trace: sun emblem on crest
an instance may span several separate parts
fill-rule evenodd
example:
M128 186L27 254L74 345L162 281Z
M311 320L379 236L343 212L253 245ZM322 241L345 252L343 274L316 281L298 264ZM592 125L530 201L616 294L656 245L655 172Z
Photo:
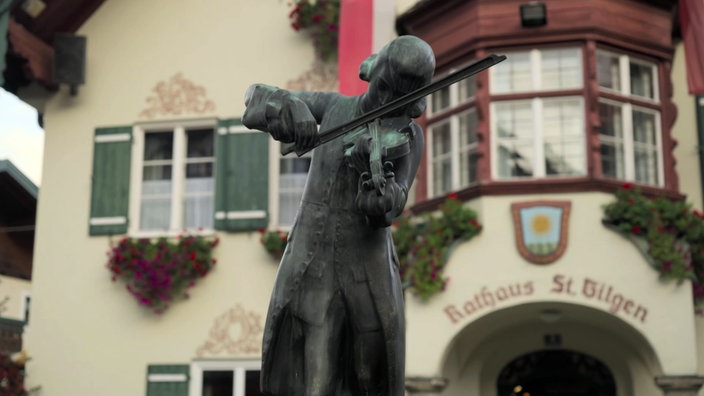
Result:
M567 236L568 224L571 202L545 201L534 202L515 203L511 206L514 223L517 247L521 255L530 262L538 264L546 264L554 262L564 253L568 241Z

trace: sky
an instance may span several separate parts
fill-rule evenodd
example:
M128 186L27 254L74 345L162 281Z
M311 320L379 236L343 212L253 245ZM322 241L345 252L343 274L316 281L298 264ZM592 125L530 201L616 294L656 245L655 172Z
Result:
M26 176L38 187L41 183L41 176L44 139L44 131L39 126L37 120L37 113L34 108L20 100L14 95L0 88L0 160L8 159Z

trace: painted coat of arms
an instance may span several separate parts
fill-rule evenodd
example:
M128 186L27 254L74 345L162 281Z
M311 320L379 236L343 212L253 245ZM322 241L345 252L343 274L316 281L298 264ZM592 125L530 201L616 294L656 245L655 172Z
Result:
M515 203L511 205L517 247L521 255L530 262L538 264L548 264L554 262L563 255L568 243L568 225L571 203L566 201L538 201L532 202Z

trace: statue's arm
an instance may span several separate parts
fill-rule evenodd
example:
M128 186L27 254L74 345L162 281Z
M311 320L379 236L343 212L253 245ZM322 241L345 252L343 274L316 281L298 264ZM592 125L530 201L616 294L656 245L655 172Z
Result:
M292 92L264 84L255 84L248 89L244 99L246 108L242 121L244 125L251 129L257 129L269 133L274 139L286 143L295 143L297 151L304 151L314 147L317 141L317 126L329 108L341 96L336 93L306 92Z

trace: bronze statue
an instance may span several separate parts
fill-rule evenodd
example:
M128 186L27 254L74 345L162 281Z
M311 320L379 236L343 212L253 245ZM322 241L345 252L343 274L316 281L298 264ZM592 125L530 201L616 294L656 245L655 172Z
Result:
M423 151L423 133L413 119L422 114L426 103L420 99L315 149L303 198L280 265L271 299L264 333L261 390L270 395L291 396L375 395L400 396L404 395L405 324L401 281L389 226L402 212ZM268 132L276 140L293 144L299 153L319 145L318 123L321 133L380 107L429 83L433 75L435 63L433 52L428 44L414 36L400 36L360 65L360 78L369 82L368 90L360 96L349 97L337 93L291 92L259 84L248 89L243 123L248 127Z

